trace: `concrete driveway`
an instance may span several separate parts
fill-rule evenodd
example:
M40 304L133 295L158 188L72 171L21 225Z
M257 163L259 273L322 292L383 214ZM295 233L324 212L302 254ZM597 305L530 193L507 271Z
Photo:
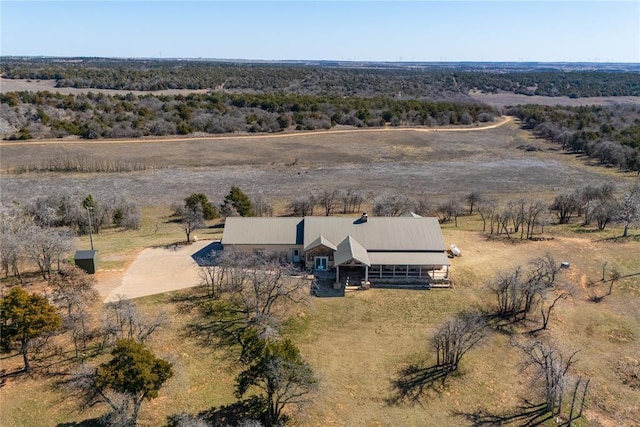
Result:
M211 241L199 241L189 245L182 245L144 249L132 264L123 276L121 285L110 291L104 301L106 303L116 301L120 298L130 299L193 287L199 285L200 279L198 272L198 267L192 256L212 243Z

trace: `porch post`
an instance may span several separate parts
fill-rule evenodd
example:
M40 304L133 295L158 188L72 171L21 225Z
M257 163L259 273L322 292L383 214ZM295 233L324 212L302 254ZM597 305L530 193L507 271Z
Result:
M339 283L339 265L336 265L336 283Z
M369 266L365 265L365 282L368 282L368 267Z

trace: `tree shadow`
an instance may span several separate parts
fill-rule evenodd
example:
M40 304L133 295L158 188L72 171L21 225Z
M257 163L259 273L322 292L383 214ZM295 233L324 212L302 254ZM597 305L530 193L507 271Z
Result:
M532 427L541 425L553 418L552 414L546 409L546 403L542 403L534 404L526 401L515 410L502 414L480 410L470 413L456 411L452 412L452 416L463 417L475 427L494 426Z
M425 367L421 365L414 364L401 369L398 373L397 377L393 380L391 386L393 395L387 399L387 403L396 405L404 402L408 402L414 404L419 402L427 390L431 390L438 391L438 387L444 386L447 377L454 373L449 366L436 365Z
M56 425L56 427L101 427L105 424L101 422L101 418L99 417L97 418L93 418L84 420L79 422L75 422L61 423Z
M218 407L213 407L198 414L197 419L204 421L207 425L218 426L234 426L238 425L243 421L250 420L265 421L265 417L267 412L267 405L265 399L257 396L253 396L250 398ZM168 426L180 425L179 420L185 417L185 414L175 414L168 417ZM187 418L193 418L187 414Z

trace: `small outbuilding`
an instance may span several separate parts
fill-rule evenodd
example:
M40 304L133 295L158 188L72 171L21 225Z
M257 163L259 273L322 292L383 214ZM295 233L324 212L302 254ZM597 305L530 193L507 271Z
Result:
M82 269L89 274L93 274L97 271L98 265L98 251L94 250L79 250L75 252L74 260L76 266Z

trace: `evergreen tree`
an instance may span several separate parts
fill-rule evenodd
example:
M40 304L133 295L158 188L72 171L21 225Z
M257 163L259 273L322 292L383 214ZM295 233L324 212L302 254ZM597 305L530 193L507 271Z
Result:
M18 348L23 357L25 372L30 372L29 353L30 344L35 339L60 328L62 323L61 317L57 313L55 307L51 305L45 297L35 293L31 295L21 287L15 287L4 297L0 301L0 324L2 332L0 336L0 349L3 354L10 353Z
M133 404L128 424L133 426L137 425L138 412L143 401L156 398L161 387L167 380L173 376L172 364L157 357L142 344L132 340L119 340L111 354L113 358L109 361L102 364L97 369L95 382L97 389L103 392L108 389L124 394Z
M252 203L249 197L236 186L232 186L228 194L225 198L222 208L223 211L227 211L230 204L237 211L239 215L245 217L254 215Z

